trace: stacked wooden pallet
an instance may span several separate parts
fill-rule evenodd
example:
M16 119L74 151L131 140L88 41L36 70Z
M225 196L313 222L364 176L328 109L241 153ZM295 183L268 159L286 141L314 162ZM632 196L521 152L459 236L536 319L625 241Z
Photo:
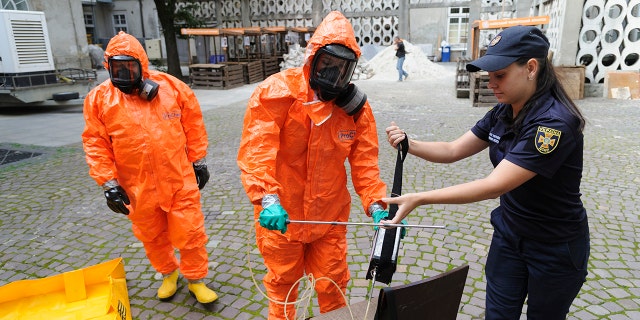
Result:
M244 73L242 65L224 64L194 64L189 66L191 83L194 88L217 89L228 89L244 85Z
M244 66L245 83L249 84L259 82L264 80L263 64L260 60L255 61L247 62Z
M273 58L268 58L262 59L263 67L264 79L268 78L267 77L280 71L280 69L279 62L277 57L271 57Z
M469 72L466 69L466 64L470 61L465 59L459 59L457 63L456 72L456 98L469 98L470 84Z
M224 62L224 64L229 65L238 65L242 66L243 70L243 80L245 84L260 82L264 79L263 69L263 65L261 61L257 60L258 61L244 62L234 62L230 61L228 62Z
M569 97L573 100L584 99L585 68L585 66L555 66L554 69L557 75L558 79L562 85Z
M472 107L492 107L496 105L498 101L494 94L492 90L488 88L489 76L487 72L483 71L477 72L470 72L471 79L470 83L472 87L470 94L472 99Z

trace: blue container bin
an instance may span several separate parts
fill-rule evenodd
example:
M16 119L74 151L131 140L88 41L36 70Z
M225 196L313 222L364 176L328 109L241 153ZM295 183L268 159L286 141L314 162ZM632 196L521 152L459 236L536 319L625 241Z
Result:
M225 61L225 56L223 55L211 55L209 59L209 63L214 64L220 63Z
M442 47L441 48L442 52L441 59L442 62L450 62L450 46L444 46Z

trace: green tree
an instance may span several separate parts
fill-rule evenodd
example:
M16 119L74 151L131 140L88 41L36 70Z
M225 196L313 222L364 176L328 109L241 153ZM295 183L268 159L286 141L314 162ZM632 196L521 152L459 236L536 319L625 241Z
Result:
M195 0L154 0L157 10L165 41L167 60L167 73L168 73L180 79L183 77L181 69L177 45L177 36L180 36L180 29L183 27L190 28L203 26L204 22L193 15L193 10L199 5L199 1Z

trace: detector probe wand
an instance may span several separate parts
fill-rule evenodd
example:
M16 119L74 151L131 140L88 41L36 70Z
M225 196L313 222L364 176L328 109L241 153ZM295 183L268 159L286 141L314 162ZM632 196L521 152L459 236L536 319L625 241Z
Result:
M338 225L349 225L366 226L370 226L388 228L398 227L413 228L422 228L443 229L447 229L447 227L442 225L428 225L406 224L392 224L374 223L352 222L325 221L301 220L291 220L287 219L286 222L288 224L292 223L305 224L315 224Z

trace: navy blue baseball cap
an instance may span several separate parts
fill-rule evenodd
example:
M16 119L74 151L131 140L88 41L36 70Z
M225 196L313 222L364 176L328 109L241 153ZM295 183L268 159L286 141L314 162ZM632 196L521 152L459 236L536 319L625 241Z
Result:
M485 55L467 64L466 67L467 71L474 72L482 70L491 72L503 69L507 67L521 57L534 58L546 58L550 46L549 41L539 28L531 26L514 26L505 29L492 39L488 47Z

